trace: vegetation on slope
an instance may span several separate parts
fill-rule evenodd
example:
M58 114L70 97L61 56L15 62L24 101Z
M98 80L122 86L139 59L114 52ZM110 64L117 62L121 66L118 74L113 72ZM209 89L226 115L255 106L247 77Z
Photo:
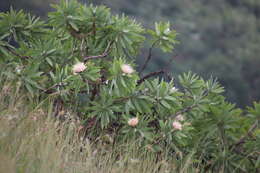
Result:
M47 21L43 21L24 12L11 10L0 14L0 65L1 109L3 126L10 126L12 130L6 130L1 141L2 151L7 151L6 159L18 159L21 152L24 163L21 173L25 169L45 170L54 168L61 163L44 163L51 157L55 158L61 162L69 158L83 160L89 159L93 154L83 152L82 145L96 145L93 149L100 153L100 159L105 158L105 163L109 162L108 167L123 160L123 168L128 169L128 158L137 159L141 170L145 169L149 163L155 163L151 171L160 171L165 168L160 163L166 163L166 169L186 172L198 170L202 172L259 172L259 150L260 146L259 123L260 104L255 102L253 107L242 110L229 103L222 94L224 90L214 78L206 80L190 72L177 76L170 73L167 68L146 74L146 69L150 64L153 49L158 49L164 52L172 52L178 42L176 38L176 31L171 28L169 22L156 22L153 29L145 29L140 23L123 15L112 15L107 7L103 6L83 5L75 1L62 0L60 4L53 5L55 11L51 12ZM140 52L145 40L151 47L139 74L136 70L135 57ZM35 155L41 157L39 163L43 168L30 168L29 159L32 153L34 162ZM37 139L41 140L45 133L47 138L40 144L36 145ZM68 151L67 156L62 156L64 149L63 144ZM14 121L9 121L13 116L18 118ZM94 161L93 169L99 168ZM15 140L14 144L10 146L10 140ZM24 128L25 134L19 134ZM57 150L57 156L53 151ZM36 146L40 149L34 150Z

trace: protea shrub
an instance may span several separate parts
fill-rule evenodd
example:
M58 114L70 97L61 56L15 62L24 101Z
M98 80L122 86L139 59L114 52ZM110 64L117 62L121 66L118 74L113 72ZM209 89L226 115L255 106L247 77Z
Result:
M170 73L169 69L163 68L157 71L145 74L147 68L152 58L152 49L160 49L165 52L171 53L178 42L176 38L177 32L170 27L170 23L166 22L155 23L155 29L146 29L138 22L124 15L112 15L107 7L103 6L84 5L73 0L69 1L63 0L58 4L53 5L56 11L50 12L46 21L25 13L21 10L17 12L12 9L8 12L0 14L0 87L7 93L13 91L26 93L27 99L31 101L33 106L37 108L37 103L52 102L54 113L53 118L66 115L58 113L65 110L76 112L81 125L78 127L85 130L84 137L94 141L105 136L111 138L114 144L136 141L140 148L147 152L156 154L158 160L164 156L168 158L176 157L182 167L182 161L189 160L189 164L204 170L231 172L236 169L240 172L257 172L259 168L260 131L259 130L260 104L255 103L253 108L242 110L227 102L222 94L224 90L214 78L205 80L195 74L189 72L179 76ZM143 64L137 65L132 57L136 57L147 39L151 46L147 57L143 57ZM10 94L4 94L7 99Z

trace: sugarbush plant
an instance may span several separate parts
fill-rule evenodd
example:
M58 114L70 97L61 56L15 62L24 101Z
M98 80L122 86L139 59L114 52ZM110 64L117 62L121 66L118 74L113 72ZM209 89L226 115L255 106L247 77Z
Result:
M227 102L222 94L224 90L215 79L205 80L195 74L188 72L176 78L166 69L142 75L152 56L152 49L157 48L165 52L171 52L177 43L176 36L176 31L170 28L170 24L166 22L155 23L155 29L144 29L141 24L130 18L123 15L112 15L107 7L103 6L83 5L73 0L63 0L58 4L52 5L57 11L50 12L46 21L41 20L22 11L16 11L11 8L9 12L0 14L0 71L1 79L0 86L6 93L6 102L8 102L8 92L21 92L26 93L26 99L30 100L34 106L47 100L51 100L53 104L54 116L62 120L68 110L75 111L81 122L80 130L84 131L82 137L93 141L104 140L107 144L112 146L130 141L134 141L146 152L154 153L158 160L163 156L169 159L173 157L180 161L180 168L185 161L204 171L241 172L258 172L260 165L260 133L259 129L260 109L260 103L254 103L254 107L242 110ZM143 44L151 44L150 50L139 73L133 57L139 53Z

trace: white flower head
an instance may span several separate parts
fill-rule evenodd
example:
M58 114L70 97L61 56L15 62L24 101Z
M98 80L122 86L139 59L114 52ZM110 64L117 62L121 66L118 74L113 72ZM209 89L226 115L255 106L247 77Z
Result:
M23 66L17 66L15 69L17 74L21 74L22 70L23 70Z
M132 118L128 120L128 125L134 127L138 124L139 121L137 117L133 118Z
M73 73L76 74L84 71L86 68L85 64L81 62L79 62L75 64L72 69Z
M178 115L174 118L178 121L184 121L184 116L181 114Z
M175 87L174 87L170 89L170 92L173 93L178 91L179 90Z
M178 130L182 130L182 124L180 122L176 121L175 120L172 124L173 128Z
M165 35L166 34L170 33L170 28L168 28L164 30Z
M134 70L131 66L127 64L123 64L122 66L121 64L121 69L123 73L127 74L131 74L135 71Z

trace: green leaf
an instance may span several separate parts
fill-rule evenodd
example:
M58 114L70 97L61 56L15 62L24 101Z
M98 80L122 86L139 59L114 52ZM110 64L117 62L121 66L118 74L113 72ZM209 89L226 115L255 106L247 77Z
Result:
M68 22L73 29L78 32L79 30L79 29L75 23L71 21Z
M160 103L165 107L169 109L171 109L171 106L165 101L163 99Z

